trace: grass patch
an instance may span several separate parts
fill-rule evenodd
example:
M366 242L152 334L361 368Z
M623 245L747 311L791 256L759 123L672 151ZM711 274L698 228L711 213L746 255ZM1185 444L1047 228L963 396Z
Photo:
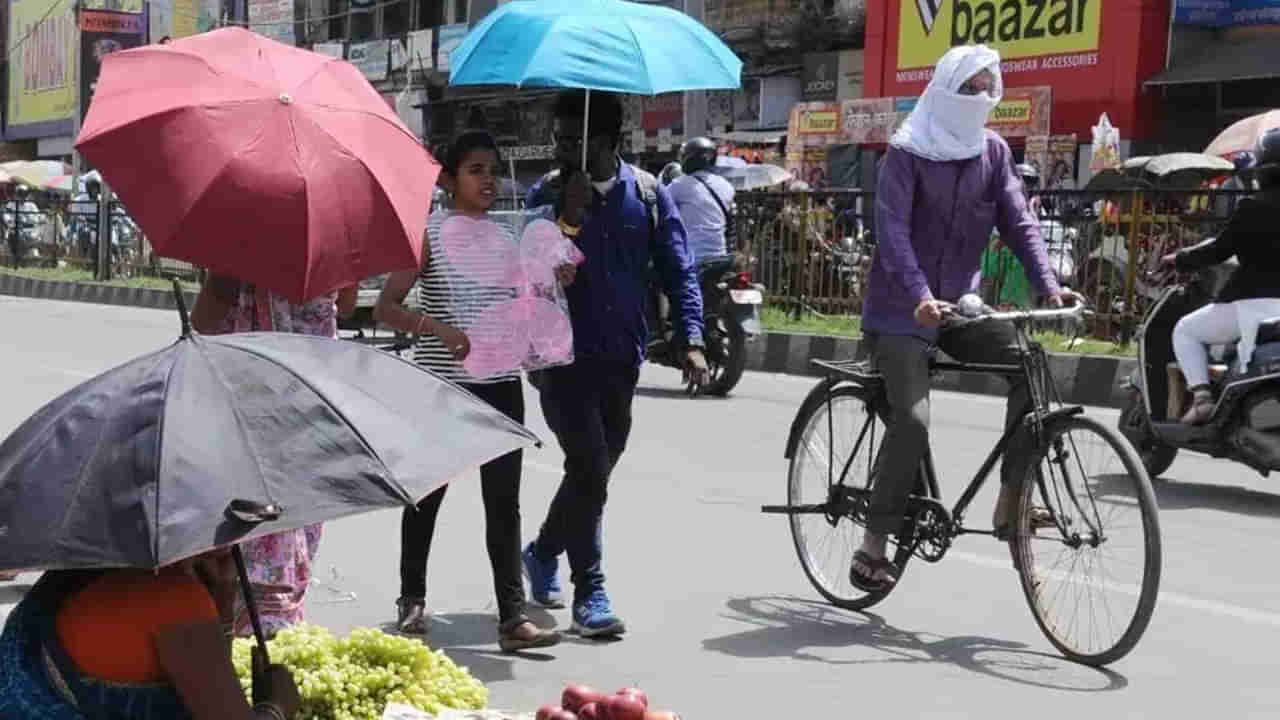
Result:
M0 268L0 272L18 276L50 281L87 283L135 288L135 287L172 291L172 281L164 277L146 276L123 278L116 278L102 283L94 279L92 271L75 267L47 268L25 267L20 269ZM200 290L200 283L181 281L184 291L196 292Z
M852 315L835 315L819 316L812 313L805 313L797 320L782 308L766 306L762 308L761 318L764 328L768 331L791 333L801 333L856 338L861 336L860 316Z
M766 331L810 334L854 338L861 337L860 317L855 315L837 315L821 316L811 313L804 313L798 320L780 307L763 307L762 312L762 323ZM1049 352L1062 353L1130 357L1136 355L1136 346L1132 344L1120 345L1107 341L1067 335L1055 332L1040 332L1033 335L1034 339L1042 344Z

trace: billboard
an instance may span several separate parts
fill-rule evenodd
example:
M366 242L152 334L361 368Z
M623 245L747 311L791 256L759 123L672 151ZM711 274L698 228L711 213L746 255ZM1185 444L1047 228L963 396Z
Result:
M248 20L250 29L262 35L287 45L295 45L294 0L248 0Z
M1065 69L1083 64L1096 64L1101 25L1102 3L1098 0L903 0L900 5L897 63L897 70L930 69L950 47L982 43L997 49L1005 63L1015 71L1019 64L1008 62L1023 59L1043 58L1042 62L1026 62L1027 69L1058 67ZM929 79L927 73L910 79Z
M8 39L8 96L6 139L24 139L67 134L71 132L75 104L78 73L75 67L75 21L73 4L57 0L10 0Z
M85 10L80 15L81 39L80 70L84 79L80 86L81 98L81 117L88 112L103 60L109 54L142 45L145 40L146 26L141 15Z

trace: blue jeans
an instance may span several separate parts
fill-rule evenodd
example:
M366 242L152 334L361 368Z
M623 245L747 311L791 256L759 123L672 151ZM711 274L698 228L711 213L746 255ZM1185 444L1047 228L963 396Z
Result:
M582 359L572 365L543 371L539 380L540 399L545 418L565 454L564 477L533 547L534 556L548 560L567 551L574 587L574 601L579 602L595 590L603 588L601 524L609 477L625 448L631 427L631 407L639 372L638 368Z

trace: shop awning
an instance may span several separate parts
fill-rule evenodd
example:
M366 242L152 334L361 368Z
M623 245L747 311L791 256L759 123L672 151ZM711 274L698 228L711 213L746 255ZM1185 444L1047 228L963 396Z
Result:
M757 131L736 131L712 134L715 139L729 142L749 144L775 144L786 134L786 130L759 130Z
M1179 62L1173 67L1147 80L1144 84L1150 86L1222 82L1259 79L1280 78L1280 44L1273 38L1259 38L1238 42L1213 44L1202 52Z

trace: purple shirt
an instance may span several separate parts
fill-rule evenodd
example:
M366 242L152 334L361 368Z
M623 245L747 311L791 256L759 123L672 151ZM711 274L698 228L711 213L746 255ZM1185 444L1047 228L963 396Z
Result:
M1042 295L1056 294L1060 289L1049 262L1038 224L1028 209L1020 179L1014 171L1011 151L1003 138L988 129L984 154L968 160L935 162L891 146L879 171L876 198L877 248L869 276L862 325L868 331L880 334L916 335L931 342L936 338L936 330L924 328L914 321L914 307L928 298L952 301L979 288L981 259L994 227L1021 262L1033 287Z

